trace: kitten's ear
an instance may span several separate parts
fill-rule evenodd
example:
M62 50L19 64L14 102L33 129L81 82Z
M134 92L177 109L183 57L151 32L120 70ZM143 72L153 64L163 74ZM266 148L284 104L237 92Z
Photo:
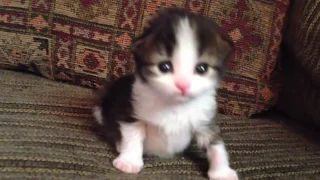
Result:
M144 33L137 38L136 38L132 45L132 53L134 56L136 72L144 82L147 80L143 72L145 72L143 70L146 65L148 65L148 61L147 61L149 53L151 52L152 45L151 41L153 40L151 38L152 34L152 30L151 29L147 29L143 32Z
M227 69L227 65L231 58L233 54L235 49L234 47L234 43L231 38L227 35L226 35L221 32L216 36L217 54L218 58L221 62L221 69L223 74L225 73Z
M133 42L132 47L132 52L135 58L135 61L143 61L145 55L144 51L146 42L145 43L145 38L142 38L140 37L138 38Z
M138 62L143 63L145 62L145 58L151 47L151 43L152 29L150 28L146 28L143 33L138 37L135 40L132 44L132 52L135 57L135 61Z

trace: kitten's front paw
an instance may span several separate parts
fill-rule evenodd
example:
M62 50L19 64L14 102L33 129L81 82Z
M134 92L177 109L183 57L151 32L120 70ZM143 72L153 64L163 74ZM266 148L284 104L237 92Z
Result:
M138 158L132 158L123 156L119 156L114 160L113 161L113 166L119 170L126 173L137 173L142 169L143 165L143 160Z
M237 174L236 171L230 168L222 168L224 169L210 170L208 171L208 175L210 180L237 180L239 179Z

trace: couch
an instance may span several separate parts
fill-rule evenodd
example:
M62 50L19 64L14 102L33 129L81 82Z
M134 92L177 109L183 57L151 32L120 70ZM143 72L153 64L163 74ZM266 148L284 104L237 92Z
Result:
M50 80L27 70L4 68L0 72L0 179L167 179L207 179L206 174L208 166L205 153L200 151L193 142L186 152L172 159L161 159L154 157L145 156L145 165L143 170L137 175L122 174L112 167L111 161L118 155L107 143L100 139L95 130L91 109L93 101L92 88ZM239 115L222 112L218 117L222 135L226 143L227 150L230 155L231 166L236 169L242 179L320 179L320 144L319 140L320 108L320 49L319 14L320 4L318 0L303 1L297 0L292 2L287 15L279 57L274 73L276 77L280 75L277 99L273 106L264 111L248 116Z

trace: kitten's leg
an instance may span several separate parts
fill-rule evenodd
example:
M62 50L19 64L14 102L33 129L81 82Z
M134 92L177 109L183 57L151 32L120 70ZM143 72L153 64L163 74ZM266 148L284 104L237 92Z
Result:
M223 142L221 138L211 130L208 128L202 128L201 130L197 131L196 132L196 136L197 142L200 148L205 148L206 150L209 163L209 167L208 174L210 180L238 180L238 176L235 170L231 169L229 162L228 154L226 150Z
M143 165L143 143L145 136L145 126L143 123L139 122L134 122L136 123L120 123L120 129L122 137L122 138L119 149L120 154L119 155L114 161L113 159L113 166L118 169L126 173L137 173L142 169Z

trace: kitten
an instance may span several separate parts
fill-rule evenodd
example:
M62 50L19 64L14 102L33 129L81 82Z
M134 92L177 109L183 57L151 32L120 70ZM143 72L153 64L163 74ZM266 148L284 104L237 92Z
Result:
M107 139L115 145L119 155L113 162L114 167L126 173L137 173L143 168L143 154L155 155L161 157L171 157L175 154L184 151L190 143L191 137L195 135L199 147L206 150L210 166L208 173L209 179L224 179L229 180L238 179L237 173L229 165L228 154L216 128L214 120L217 110L216 94L229 57L233 49L233 42L227 37L222 36L216 23L210 19L179 9L167 9L160 12L157 16L151 20L141 36L137 38L133 44L133 52L136 64L136 74L125 76L114 82L100 97L100 101L93 109L95 118Z

